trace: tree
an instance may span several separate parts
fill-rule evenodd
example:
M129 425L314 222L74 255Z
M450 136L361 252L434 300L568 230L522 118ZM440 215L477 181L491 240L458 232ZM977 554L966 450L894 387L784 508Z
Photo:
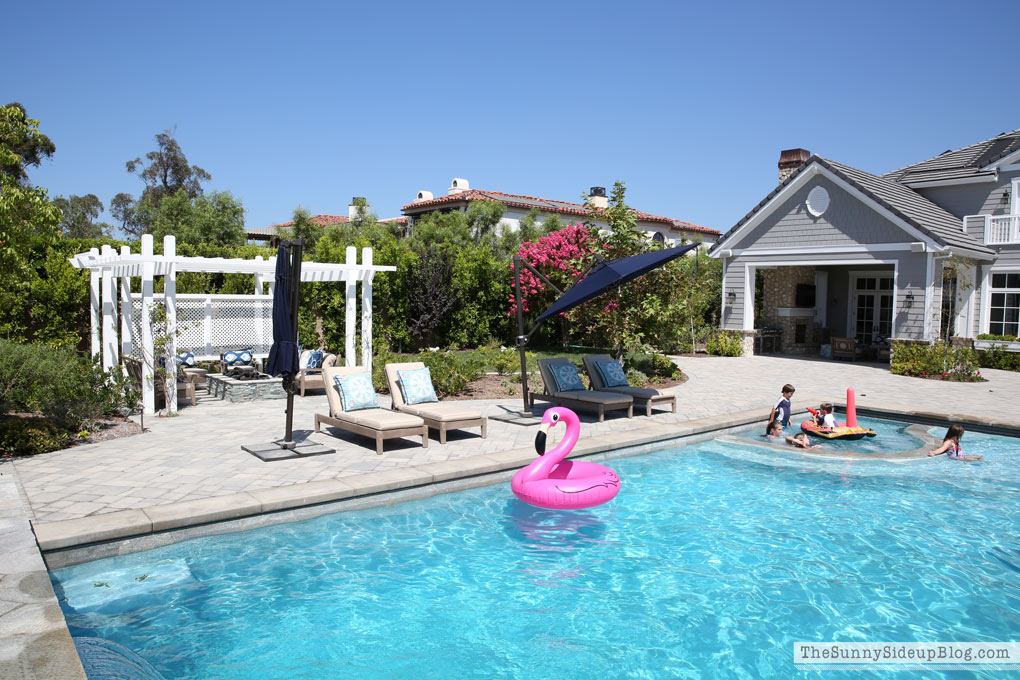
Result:
M110 211L114 218L119 221L121 230L128 234L139 235L145 232L144 225L140 223L139 218L136 212L136 204L134 198L129 194L124 191L115 195L110 202Z
M434 341L435 331L454 307L456 300L452 286L452 262L449 254L431 245L423 253L419 254L419 266L412 271L409 280L409 289L415 292L410 302L410 314L409 323L411 335L423 346L428 346Z
M22 185L27 186L28 179L26 169L31 166L38 166L44 157L49 158L55 151L55 146L49 138L38 130L39 121L28 118L26 108L19 103L13 102L0 109L0 146L4 151L0 159L0 172Z
M604 208L596 207L588 196L584 196L584 202L587 213L583 223L590 228L598 230L600 220L608 225L608 232L601 234L602 255L609 259L629 256L642 252L645 248L644 240L635 228L637 219L636 212L625 203L626 183L616 180L609 198L608 207Z
M39 164L41 158L51 156L54 150L54 144L38 130L39 121L27 118L24 107L18 103L0 108L0 271L4 272L4 288L21 285L24 281L20 274L26 272L26 261L31 237L36 236L46 239L56 238L61 215L59 210L48 198L45 189L30 187L25 168Z
M52 201L62 213L60 227L64 237L80 239L96 239L110 236L111 226L104 222L95 222L104 209L103 203L93 193L82 196L72 195L68 198L58 197Z
M179 242L193 244L206 243L222 245L241 245L245 242L243 205L228 192L213 192L209 194L192 198L182 189L176 193L165 197L156 206L151 196L144 196L134 209L140 222L147 225L146 230L157 239L173 234Z

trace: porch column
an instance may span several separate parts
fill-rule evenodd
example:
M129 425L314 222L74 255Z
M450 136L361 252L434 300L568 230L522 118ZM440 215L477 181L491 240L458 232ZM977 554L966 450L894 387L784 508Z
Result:
M141 289L141 317L140 321L141 337L142 386L143 410L147 415L155 412L154 389L154 355L152 326L154 266L153 255L153 236L145 233L141 238L141 253L143 257Z
M372 270L373 260L373 248L366 247L362 249L362 264L363 268L362 283L361 345L362 351L362 363L371 375L372 369L372 283L374 274Z
M177 337L176 276L176 266L173 261L176 256L176 240L174 235L166 235L164 239L164 259L168 262L164 278L164 299L166 314L166 330L165 361L166 383L165 388L167 407L167 411L172 414L177 412L177 348L176 343Z
M345 366L356 366L355 346L356 304L356 290L357 280L355 271L344 271L343 278L346 286L345 323ZM345 263L352 267L357 265L357 249L353 246L347 246L345 254Z

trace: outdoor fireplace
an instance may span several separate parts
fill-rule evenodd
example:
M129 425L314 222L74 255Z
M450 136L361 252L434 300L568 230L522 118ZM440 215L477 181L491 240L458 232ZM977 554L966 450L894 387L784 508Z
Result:
M254 367L230 367L222 374L210 374L207 378L207 384L211 396L232 402L245 402L269 399L279 399L287 397L281 376L275 378L260 372Z

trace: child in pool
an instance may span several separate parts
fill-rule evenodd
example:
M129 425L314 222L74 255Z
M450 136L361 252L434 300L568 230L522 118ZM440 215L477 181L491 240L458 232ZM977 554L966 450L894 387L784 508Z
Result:
M978 455L963 455L960 440L964 433L964 428L958 424L952 424L948 429L941 446L930 451L928 455L933 456L946 453L948 458L965 461L977 461L982 460L982 456Z
M834 417L832 413L833 409L833 405L828 402L820 404L818 413L813 417L816 426L825 429L831 429L837 427Z
M802 432L791 437L787 435L786 440L787 444L801 448L821 448L821 445L817 444L811 445L807 434Z
M777 421L771 421L768 426L768 430L767 434L761 436L770 439L776 439L782 437L783 433L783 428L781 424Z
M790 384L786 384L781 389L781 396L774 405L770 413L768 424L766 430L766 437L770 433L773 422L778 422L783 427L789 427L791 415L791 398L796 389Z

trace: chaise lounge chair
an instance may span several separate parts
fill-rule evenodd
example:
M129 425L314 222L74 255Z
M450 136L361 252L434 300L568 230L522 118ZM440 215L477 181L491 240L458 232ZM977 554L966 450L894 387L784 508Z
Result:
M635 404L645 406L647 416L651 416L653 405L671 406L672 412L676 413L676 394L648 388L634 387L625 384L621 385L606 385L607 380L599 366L602 362L612 362L619 367L619 375L625 375L621 364L606 353L601 355L587 355L583 357L584 366L593 388L600 391L613 392L630 395L633 399Z
M529 397L530 405L534 406L535 398L572 408L594 410L598 412L599 422L604 422L604 411L611 410L627 409L627 418L633 417L633 399L630 395L604 391L594 391L585 389L577 373L576 367L570 359L564 358L540 359L538 362L545 390L543 394L530 393Z
M487 419L478 411L466 408L450 403L444 403L433 401L411 404L405 403L405 391L401 388L399 372L425 369L425 364L420 362L386 364L385 371L392 400L392 409L423 418L428 427L438 430L441 444L445 444L447 431L477 426L481 427L481 438L487 438Z
M332 367L323 368L323 373L330 410L330 415L315 414L315 432L319 432L322 423L375 439L377 455L383 454L383 443L385 439L408 436L421 436L423 449L428 447L428 427L422 418L409 414L396 412L378 406L344 412L342 399L334 381L334 377L368 373L366 367Z

